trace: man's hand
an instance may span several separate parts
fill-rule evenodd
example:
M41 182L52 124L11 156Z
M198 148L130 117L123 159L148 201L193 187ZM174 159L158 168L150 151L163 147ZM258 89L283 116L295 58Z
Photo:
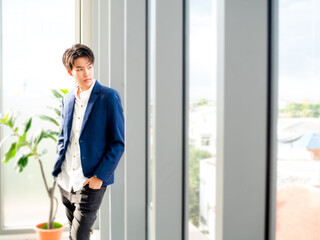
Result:
M102 180L98 178L93 176L94 177L90 177L92 178L86 180L83 185L84 186L88 184L89 184L89 188L94 189L100 189L102 185L103 181Z

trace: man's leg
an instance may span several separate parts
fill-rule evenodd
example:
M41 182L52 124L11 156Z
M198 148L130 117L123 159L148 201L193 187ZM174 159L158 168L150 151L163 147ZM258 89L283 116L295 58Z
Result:
M74 219L73 217L71 232L71 240L89 240L92 227L97 216L97 211L99 210L104 194L106 190L106 186L98 190L90 189L87 184L85 187L78 191L76 193L75 209L73 213Z
M70 193L66 191L59 186L59 187L61 193L62 203L64 204L65 208L66 215L68 219L69 226L69 230L71 234L71 230L72 222L74 217L73 214L75 210L75 206L71 201L71 199L72 193Z

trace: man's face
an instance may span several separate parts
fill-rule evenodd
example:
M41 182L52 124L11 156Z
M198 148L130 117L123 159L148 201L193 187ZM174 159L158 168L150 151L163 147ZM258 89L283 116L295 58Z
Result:
M91 86L93 82L93 78L94 70L93 65L90 63L88 58L86 57L79 57L81 58L77 58L74 62L73 70L67 69L69 75L73 76L82 91L84 91L88 90Z

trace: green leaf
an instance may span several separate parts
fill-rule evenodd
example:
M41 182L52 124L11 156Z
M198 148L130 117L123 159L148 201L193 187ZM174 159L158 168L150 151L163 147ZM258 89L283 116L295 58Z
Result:
M5 155L4 159L1 161L4 163L8 163L10 159L14 158L16 153L16 143L12 143L9 150L8 151Z
M5 122L5 118L3 114L1 112L0 115L0 123L4 123Z
M40 115L39 118L43 120L45 120L51 122L57 126L59 126L59 124L56 120L51 117L44 115Z
M38 143L42 140L40 138L42 130L40 131L39 131L34 135L32 137L30 141L32 144L29 145L33 146L34 150L37 151L37 147Z
M28 122L27 121L25 125L25 129L24 133L28 132L29 128L30 129L32 122L32 118L31 116Z
M38 145L45 136L46 134L44 130L42 129L40 133L38 139L37 137L36 145Z
M53 229L61 228L63 225L59 223L55 222L53 222ZM44 229L48 229L48 223L47 223L41 228Z
M34 135L35 136L32 136L29 142L29 145L31 145L31 146L35 144L37 140L36 140L38 136ZM32 144L30 144L30 143L31 143Z
M57 139L53 136L48 134L48 135L45 137L50 138L54 141L57 142Z
M56 142L57 140L54 136L56 132L50 130L46 130L48 131L45 131L45 135L44 138L50 138Z
M70 91L68 89L59 89L62 93L66 94Z
M61 134L59 132L48 130L49 134L56 136L59 136Z
M56 142L58 140L51 134L52 132L53 131L49 130L46 131L42 129L40 133L37 134L39 135L36 135L32 141L33 141L34 145L34 150L37 151L38 144L40 143L42 139L49 138L50 138ZM55 133L54 131L53 133Z
M56 98L63 98L63 95L61 93L60 94L58 90L54 89L51 90L53 94Z
M26 140L26 131L25 134L19 137L19 138L16 144L16 151L17 151L22 147L27 145L28 143Z
M15 122L16 120L16 116L12 113L10 114L9 115L7 121L4 123L7 125L11 128L14 128Z
M49 109L50 109L54 110L57 115L60 116L61 116L61 110L60 109L48 106L46 107Z
M21 173L27 165L28 163L28 156L31 154L29 153L30 154L25 154L20 157L17 162L15 168L19 173Z
M59 136L60 133L55 131L48 130L46 131L47 137L53 139L56 143L57 140L55 136Z
M4 121L7 122L9 118L9 115L12 113L8 112L7 112L4 118Z
M29 157L34 155L32 154L34 153L27 153L29 154L24 154L21 156L20 157L16 163L16 164L15 168L17 172L21 173L28 164Z
M35 155L31 152L25 156L29 157L28 158L32 156L33 156Z

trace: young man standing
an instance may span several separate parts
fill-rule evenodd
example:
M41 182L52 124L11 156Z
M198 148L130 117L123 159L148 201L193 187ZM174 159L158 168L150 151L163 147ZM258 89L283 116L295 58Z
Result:
M114 172L121 157L124 151L124 122L123 111L119 94L116 90L104 86L94 79L94 54L90 48L81 44L76 44L66 50L63 56L63 63L66 68L69 75L72 76L77 83L77 88L65 95L62 101L61 122L61 131L58 141L58 155L54 169L52 174L56 179L61 191L62 201L66 208L66 213L70 227L70 240L89 240L91 230L97 215L104 194L108 185L114 183Z

